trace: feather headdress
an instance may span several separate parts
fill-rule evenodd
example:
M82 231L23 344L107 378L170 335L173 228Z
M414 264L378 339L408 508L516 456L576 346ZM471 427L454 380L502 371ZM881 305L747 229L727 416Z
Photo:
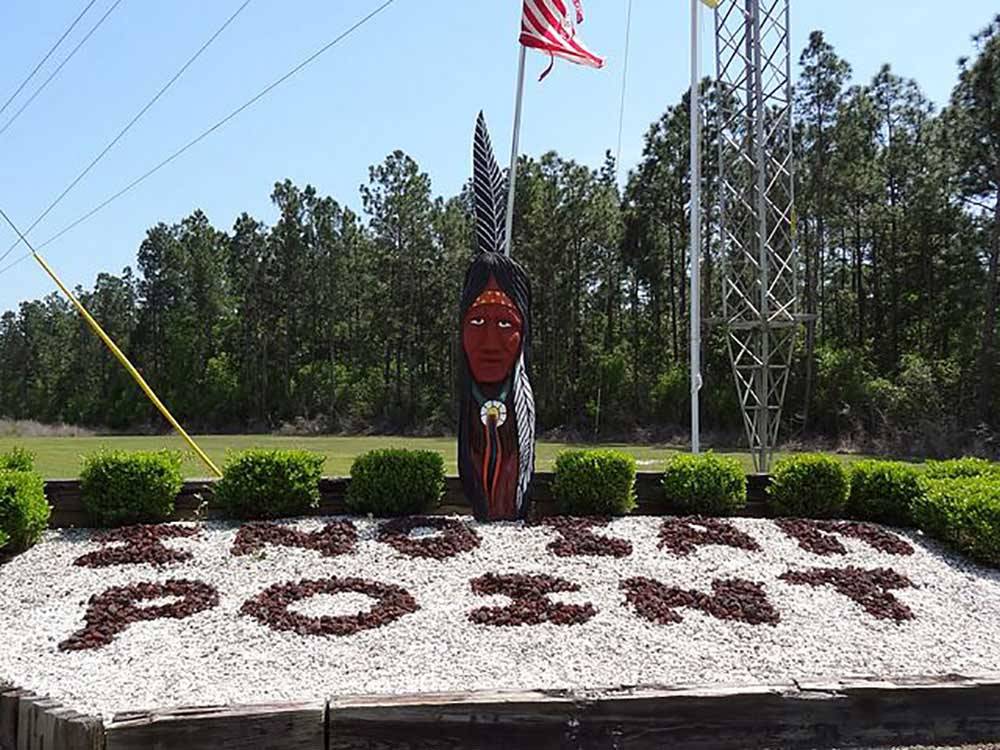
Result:
M497 163L483 113L479 112L476 125L473 148L473 187L475 202L475 220L478 251L482 253L491 252L502 254L507 253L506 232L506 182Z

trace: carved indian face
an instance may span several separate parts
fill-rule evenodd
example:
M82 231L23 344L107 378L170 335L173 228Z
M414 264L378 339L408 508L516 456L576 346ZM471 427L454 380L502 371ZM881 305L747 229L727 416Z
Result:
M478 383L487 384L501 383L510 375L519 354L522 337L523 319L513 302L497 285L495 279L491 276L488 285L465 314L462 324L462 343L473 379Z

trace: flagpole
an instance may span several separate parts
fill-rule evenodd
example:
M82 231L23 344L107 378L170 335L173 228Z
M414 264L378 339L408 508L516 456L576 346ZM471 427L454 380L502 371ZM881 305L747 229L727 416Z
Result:
M508 179L508 194L506 218L505 249L506 255L511 256L513 225L515 188L521 119L525 73L526 49L524 45L519 45L520 49L513 129L511 157Z
M690 169L691 199L689 210L691 245L689 255L691 267L690 276L690 373L691 395L691 449L694 454L700 453L700 428L699 393L701 386L700 356L701 342L700 266L701 258L701 134L700 79L699 0L691 0L691 73L690 96Z

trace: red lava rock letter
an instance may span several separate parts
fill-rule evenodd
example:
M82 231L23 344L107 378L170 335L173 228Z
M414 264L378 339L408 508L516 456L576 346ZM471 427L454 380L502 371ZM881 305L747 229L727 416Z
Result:
M906 577L890 569L884 568L868 570L855 567L843 568L815 568L803 571L789 571L779 576L781 580L794 584L815 586L832 585L837 592L851 599L862 606L865 610L878 619L891 619L898 622L915 618L913 612L904 604L895 598L889 590L914 587L913 583Z
M400 552L410 557L421 557L442 560L476 548L480 545L480 538L476 532L460 520L440 517L427 517L413 516L389 520L380 525L377 536L378 540L388 544ZM410 532L419 527L435 528L441 533L431 537L421 538L410 538Z
M779 528L787 535L797 540L802 549L820 555L846 554L847 550L835 535L851 536L862 541L877 550L897 555L911 555L915 551L909 543L895 535L873 524L860 522L782 518L775 521Z
M469 620L479 624L499 626L534 625L547 622L559 625L581 624L592 618L597 611L591 603L579 605L551 602L546 595L552 593L580 591L579 585L565 580L544 575L508 574L504 575L490 573L470 581L473 592L479 595L504 595L513 600L509 606L477 608L469 613Z
M192 554L187 551L171 550L161 543L163 539L191 537L199 533L199 528L164 524L157 525L135 525L112 530L95 535L93 541L101 543L122 542L120 546L108 547L83 555L74 561L75 565L95 568L129 564L148 563L158 565L192 559Z
M630 541L593 534L590 529L597 527L605 527L610 523L610 519L601 517L581 517L553 516L542 519L538 524L550 527L559 533L560 537L547 544L547 549L557 556L565 557L572 556L599 556L624 557L631 555L634 550Z
M308 580L273 585L256 597L244 603L240 612L253 617L274 630L295 632L301 635L323 635L338 636L351 635L363 630L381 627L419 609L415 600L404 588L365 579L332 577L328 579ZM363 594L375 600L375 606L367 612L349 615L313 617L289 611L288 607L294 603L319 594L336 594L343 592L353 592Z
M679 555L686 555L695 550L698 546L713 545L729 546L750 551L760 551L760 546L754 539L731 524L721 519L698 516L668 518L662 523L659 534L660 541L658 546ZM702 526L704 530L695 527Z
M306 532L273 523L259 522L245 524L239 530L233 544L231 553L236 556L251 554L261 549L267 544L316 550L324 556L331 557L341 555L352 554L358 537L356 528L349 520L339 520L325 525L320 531Z
M111 588L101 594L91 597L85 616L85 627L58 645L60 650L82 650L98 648L109 644L132 623L167 618L182 619L218 605L219 599L217 591L212 586L198 581L182 580L170 580L163 583L138 583L126 586ZM138 602L166 597L181 597L181 601L159 606L141 607L135 606Z
M698 591L669 587L655 580L642 577L634 577L621 582L621 587L626 593L626 602L632 605L641 617L664 625L683 621L681 617L674 609L684 607L697 609L719 619L740 621L755 625L766 624L776 624L781 617L768 601L763 590L763 584L740 579L713 580L711 595Z

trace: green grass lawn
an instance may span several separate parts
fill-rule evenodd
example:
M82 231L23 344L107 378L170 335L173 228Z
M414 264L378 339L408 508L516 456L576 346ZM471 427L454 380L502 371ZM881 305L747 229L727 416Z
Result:
M320 452L326 456L324 474L333 476L347 475L354 457L363 452L377 448L400 447L434 450L444 455L447 471L451 474L457 473L455 438L367 437L282 437L270 435L214 435L195 437L198 443L221 468L228 451L254 447L299 448ZM16 445L23 446L35 454L37 467L46 478L74 478L78 476L81 456L98 450L103 447L128 450L186 449L184 442L176 435L160 436L30 437L0 437L0 453ZM681 445L606 444L602 446L626 451L638 458L640 471L658 471L669 455L687 450ZM539 470L551 469L555 456L568 448L594 447L541 441L538 445L537 466ZM184 466L187 477L210 477L210 471L190 452ZM722 455L732 455L739 458L748 471L752 471L752 462L748 453L718 451ZM838 459L849 462L862 457L855 455L838 455Z

